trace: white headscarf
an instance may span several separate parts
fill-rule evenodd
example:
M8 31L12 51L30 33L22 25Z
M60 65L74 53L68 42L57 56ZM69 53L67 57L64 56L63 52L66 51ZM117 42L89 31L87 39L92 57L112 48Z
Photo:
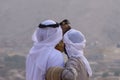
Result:
M34 40L34 45L30 52L31 53L32 53L37 50L40 50L37 48L41 48L42 47L43 48L47 46L48 47L54 47L59 43L62 38L62 31L61 27L53 28L48 27L46 28L37 28L32 37L33 42ZM47 20L41 23L42 24L48 25L55 24L56 24L56 22L52 20Z
M86 40L84 36L80 31L73 29L69 30L69 31L65 33L64 38L65 39L63 39L65 44L65 48L69 57L73 57L71 56L76 57L80 57L81 60L84 64L87 71L90 77L91 75L92 77L92 71L88 61L84 55L83 52L84 54L83 50L85 46Z
M55 60L56 58L55 59L56 56L59 60L54 62L54 65L59 66L64 66L61 64L63 64L62 60L63 62L62 54L60 54L60 52L55 49L55 46L61 41L62 37L62 31L61 27L52 28L48 27L44 28L37 28L32 37L32 39L34 42L34 44L29 53L28 57L27 58L26 65L27 71L26 69L27 75L26 73L27 79L28 80L42 80L45 78L43 77L45 74L46 69L50 67L53 63L49 64L48 65L48 60L51 55L52 55L52 58L53 56ZM52 20L47 20L43 22L42 23L42 24L47 25L56 24L56 22Z

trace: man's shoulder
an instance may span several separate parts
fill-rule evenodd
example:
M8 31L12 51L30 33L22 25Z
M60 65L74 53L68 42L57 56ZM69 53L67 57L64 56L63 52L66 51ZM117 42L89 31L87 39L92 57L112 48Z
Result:
M50 56L53 58L60 58L60 60L63 56L63 54L58 50L54 49L50 52Z
M56 54L62 54L59 50L55 49L54 48L51 52L51 53Z

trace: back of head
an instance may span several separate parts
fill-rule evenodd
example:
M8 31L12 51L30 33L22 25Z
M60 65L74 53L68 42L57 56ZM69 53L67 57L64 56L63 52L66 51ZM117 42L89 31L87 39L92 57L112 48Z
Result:
M79 31L74 31L74 30L70 32L68 32L68 36L69 40L73 43L79 43L83 41L84 39L84 38Z
M80 55L79 52L79 50L82 54L83 52L83 50L85 46L86 40L84 36L80 31L73 29L69 30L69 31L65 33L64 37L63 41L64 39L66 53L67 53L69 57L73 56L77 56Z
M40 42L45 43L47 44L51 42L53 44L52 42L54 42L54 44L57 44L62 38L62 29L60 28L58 23L52 20L46 20L42 22L41 22L38 27L36 31L34 32L33 39L34 42L37 42L42 43Z
M84 44L85 44L86 40L83 34L79 31L74 29L71 29L65 33L64 38L64 42L67 44L76 45L73 43Z
M53 26L48 26L51 25L56 25L56 22L52 20L46 20L42 22L41 22L39 26L38 27L40 28L38 32L39 35L37 35L38 39L41 40L41 41L46 39L54 34L57 30L58 29L51 27Z

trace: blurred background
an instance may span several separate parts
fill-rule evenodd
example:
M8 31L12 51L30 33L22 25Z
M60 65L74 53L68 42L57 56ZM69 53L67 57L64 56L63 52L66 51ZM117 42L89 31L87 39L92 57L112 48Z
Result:
M85 55L89 61L93 71L93 75L90 80L120 80L120 0L0 0L0 80L25 80L25 63L26 57L29 52L29 50L32 46L32 42L31 37L33 33L37 27L40 22L47 19L51 19L56 21L59 22L63 20L63 19L67 19L70 20L72 28L74 28L81 31L85 36L87 40L87 44L85 50Z

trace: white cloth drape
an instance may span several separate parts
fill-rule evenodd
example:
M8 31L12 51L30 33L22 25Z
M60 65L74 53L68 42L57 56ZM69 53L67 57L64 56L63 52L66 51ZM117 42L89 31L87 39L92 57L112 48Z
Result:
M26 64L26 80L45 80L45 76L46 70L50 67L55 66L59 66L63 67L64 61L63 56L60 51L59 51L54 48L56 45L62 38L62 29L60 27L54 28L46 27L48 28L37 28L32 37L32 39L34 42L34 44L29 53L27 57ZM41 24L45 24L47 25L51 24L55 24L55 22L51 20L46 20L48 21L45 21Z
M63 39L65 44L65 48L69 57L73 57L71 56L75 57L79 57L80 59L84 64L87 72L88 72L89 76L92 76L92 71L88 61L84 55L84 54L83 50L85 46L86 40L84 36L80 31L73 29L69 30L69 31L65 33L64 38L65 39Z

